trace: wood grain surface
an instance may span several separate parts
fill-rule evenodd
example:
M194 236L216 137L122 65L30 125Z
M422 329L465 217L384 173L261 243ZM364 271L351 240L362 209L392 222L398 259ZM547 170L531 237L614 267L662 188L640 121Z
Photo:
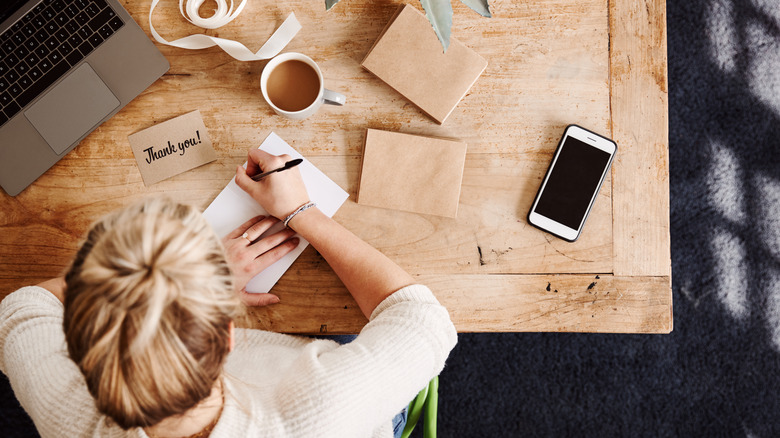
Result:
M148 195L163 194L204 209L231 179L236 165L273 130L352 195L334 218L430 286L450 311L460 331L534 331L669 332L672 326L668 224L668 179L665 26L664 1L650 0L646 9L627 1L584 0L491 1L492 19L483 18L455 1L453 35L487 59L488 68L442 126L434 121L359 65L400 1L343 0L328 13L319 1L264 2L252 0L237 20L208 34L237 40L256 51L288 14L294 11L303 28L286 50L306 53L321 65L327 88L346 94L346 107L324 106L315 116L300 122L276 116L259 95L259 77L265 62L237 62L217 48L191 51L157 44L172 66L169 72L84 141L18 197L0 196L0 296L63 272L90 223L106 213ZM354 203L366 128L458 139L468 144L458 217L454 219L361 206ZM562 132L570 122L616 138L620 151L610 179L602 189L581 238L572 245L529 226L525 218ZM269 308L250 309L248 325L286 332L356 332L366 322L342 284L312 247L307 249L275 288L283 303ZM201 111L219 160L148 187L143 184L126 136L197 108ZM178 13L178 1L162 0L154 14L155 27L167 40L203 31L187 23ZM148 35L148 1L122 0L123 4ZM586 287L599 275L597 300ZM620 61L631 56L631 69L621 70ZM547 283L559 285L557 294L545 290ZM630 18L642 26L624 24Z
M667 55L665 1L639 2L631 0L611 0L611 96L613 136L620 149L613 166L613 214L618 220L614 220L614 267L616 275L640 275L671 276L669 203L668 98Z

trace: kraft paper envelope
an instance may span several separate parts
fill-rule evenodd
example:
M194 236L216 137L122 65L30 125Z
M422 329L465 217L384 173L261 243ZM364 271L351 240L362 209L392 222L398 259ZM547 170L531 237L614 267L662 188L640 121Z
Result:
M357 200L357 204L456 218L467 146L463 142L370 129L367 132Z
M127 136L145 185L148 186L217 159L216 153L213 147L199 109Z
M346 192L276 134L272 132L258 148L274 155L289 154L293 159L303 158L303 162L298 167L310 198L325 215L332 217L349 196ZM259 204L236 184L234 178L208 207L203 214L220 238L255 216L268 214ZM277 282L308 245L306 240L299 236L300 242L298 247L251 279L246 287L247 292L260 293L269 292ZM269 235L282 230L284 226L280 221L263 235Z
M488 65L484 58L454 38L450 38L450 44L446 54L426 17L413 6L402 5L362 62L362 66L374 74L416 105L439 123L443 123Z

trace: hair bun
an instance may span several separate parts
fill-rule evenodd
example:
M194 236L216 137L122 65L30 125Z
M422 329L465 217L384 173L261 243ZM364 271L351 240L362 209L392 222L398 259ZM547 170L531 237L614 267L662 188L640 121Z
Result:
M99 409L123 427L149 426L169 416L182 413L208 395L221 370L227 351L227 326L240 309L220 241L200 213L193 208L164 199L153 198L108 216L93 227L66 276L65 329L69 352L84 374Z

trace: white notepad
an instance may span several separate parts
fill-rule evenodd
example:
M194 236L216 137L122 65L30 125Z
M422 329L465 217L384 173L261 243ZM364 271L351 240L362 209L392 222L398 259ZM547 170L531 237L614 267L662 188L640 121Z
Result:
M298 167L310 198L325 215L332 217L349 196L346 192L276 134L272 132L258 148L274 155L287 154L294 158L302 158L303 162ZM217 234L221 238L251 218L260 215L267 215L266 211L250 196L236 185L234 178L206 209L203 214ZM246 287L247 292L260 293L268 293L276 283L309 244L306 240L298 236L300 240L299 246L249 281ZM263 234L271 234L285 228L281 222Z

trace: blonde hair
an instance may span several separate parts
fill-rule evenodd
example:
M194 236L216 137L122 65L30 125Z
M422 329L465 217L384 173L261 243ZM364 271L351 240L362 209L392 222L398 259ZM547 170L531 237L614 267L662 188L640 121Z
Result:
M231 276L221 243L201 214L192 207L155 197L110 215L93 225L66 276L64 328L69 353L82 372L99 411L108 416L124 429L151 426L168 417L182 414L208 396L221 373L229 348L229 324L239 314L240 303L233 289Z

